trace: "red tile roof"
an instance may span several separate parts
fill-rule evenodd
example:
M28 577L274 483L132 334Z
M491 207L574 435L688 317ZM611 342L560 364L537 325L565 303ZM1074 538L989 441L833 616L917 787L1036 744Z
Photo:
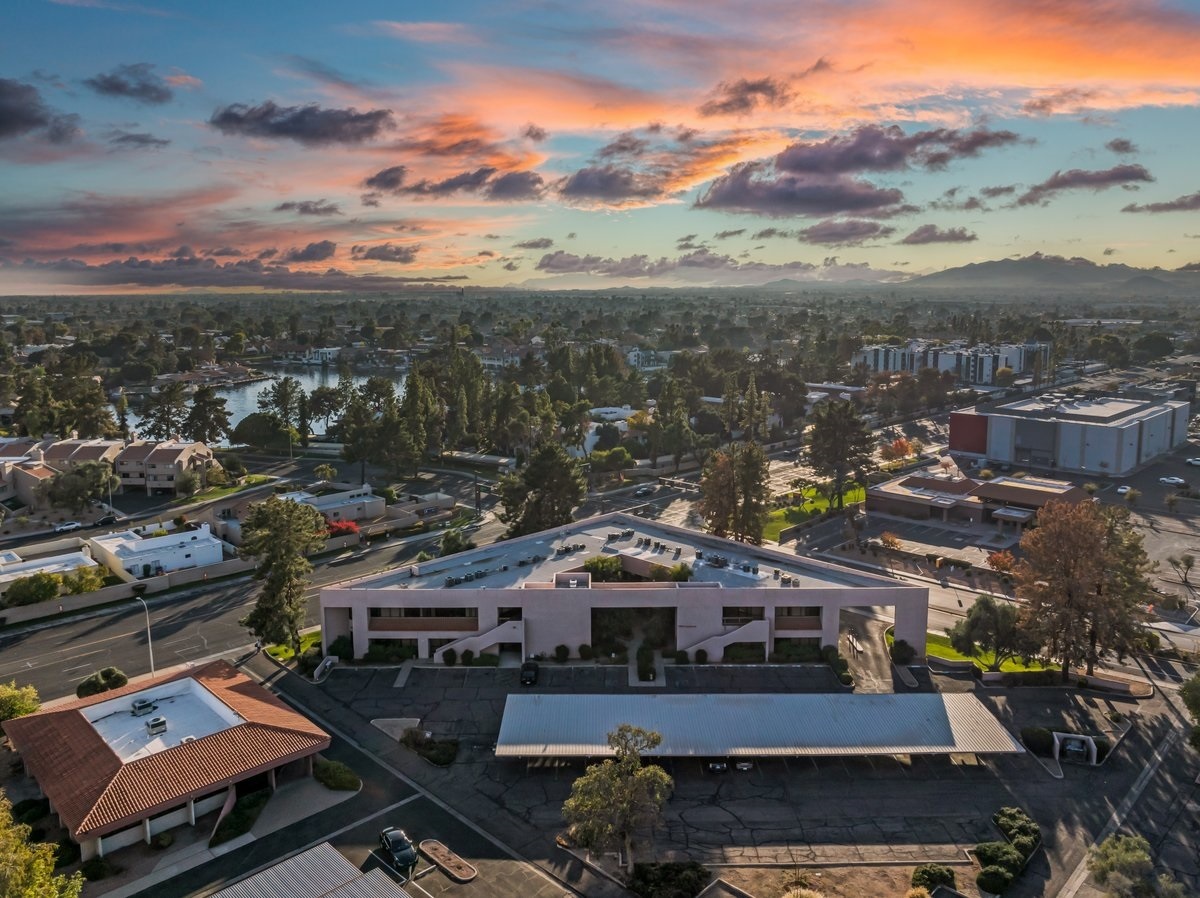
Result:
M6 722L3 727L25 764L77 841L120 830L146 817L287 762L314 754L330 746L330 737L321 728L284 704L280 699L222 660L197 669L171 674ZM83 708L124 695L131 695L157 684L191 677L246 721L196 740L123 763L81 712Z

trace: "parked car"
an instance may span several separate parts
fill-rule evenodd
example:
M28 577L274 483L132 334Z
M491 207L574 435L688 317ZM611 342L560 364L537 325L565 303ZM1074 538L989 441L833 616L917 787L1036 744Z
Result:
M651 495L655 492L654 487L646 485L641 487L636 490L634 495L638 497L643 497Z
M64 522L54 527L54 533L64 533L76 531L82 529L82 524L77 521L71 521L67 522Z
M522 664L520 675L520 684L523 686L530 686L537 684L539 672L539 666L537 662L533 661L527 661Z
M412 841L403 830L393 827L386 827L379 835L381 852L390 864L399 871L406 872L412 869L418 863L418 856L417 851Z
M706 771L713 774L726 774L729 770L729 762L722 760L711 760L706 763Z
M1172 475L1170 476L1164 476L1159 478L1160 484L1175 486L1186 486L1187 482L1184 478Z
M1127 484L1117 487L1116 492L1117 495L1126 495L1132 488L1130 485Z
M753 770L753 761L743 760L735 762L735 769L740 772L747 772Z
M1196 457L1186 459L1186 464L1190 466L1200 466L1200 458Z
M116 524L117 518L115 514L110 513L100 517L94 522L94 526L110 526Z

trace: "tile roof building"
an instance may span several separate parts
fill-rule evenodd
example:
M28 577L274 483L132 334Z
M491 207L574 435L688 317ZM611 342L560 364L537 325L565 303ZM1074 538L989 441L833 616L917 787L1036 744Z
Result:
M231 806L236 784L263 774L273 787L277 770L297 761L311 773L312 756L330 746L330 735L229 664L219 660L196 669L166 675L5 722L5 732L25 766L86 858L105 854L184 823L193 824L204 813Z

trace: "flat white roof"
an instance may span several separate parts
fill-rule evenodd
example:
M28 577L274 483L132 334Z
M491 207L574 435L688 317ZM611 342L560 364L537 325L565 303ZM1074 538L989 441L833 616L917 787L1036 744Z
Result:
M177 529L164 536L154 537L143 537L131 530L122 531L92 538L92 541L118 557L133 558L149 553L154 553L166 548L180 548L192 544L218 545L221 541L210 533L208 524L202 524L198 530Z
M774 549L734 541L622 513L613 513L541 532L343 582L332 584L325 589L369 590L382 589L445 589L447 577L471 575L467 588L512 589L534 584L553 583L557 574L582 570L583 563L592 556L622 554L669 567L683 561L693 568L692 585L708 585L729 588L781 588L782 579L773 577L776 567L797 587L851 589L865 587L905 588L903 582ZM724 566L712 563L718 558L726 559Z
M74 552L39 559L21 560L0 564L0 585L5 585L15 580L37 573L72 573L80 567L98 566L96 561L81 552Z
M198 739L243 723L244 719L221 701L193 678L182 678L81 709L80 713L89 721L100 736L123 762L129 762L177 746L187 737ZM155 706L154 710L142 716L133 716L132 703L140 699L150 700ZM164 733L152 735L147 726L148 721L160 717L165 719L168 727Z
M612 755L606 735L624 723L656 731L664 737L661 746L648 754L663 757L772 757L976 753L1019 753L1025 750L975 696L970 694L842 694L553 695L517 694L508 696L495 752L500 758L569 757L602 757Z

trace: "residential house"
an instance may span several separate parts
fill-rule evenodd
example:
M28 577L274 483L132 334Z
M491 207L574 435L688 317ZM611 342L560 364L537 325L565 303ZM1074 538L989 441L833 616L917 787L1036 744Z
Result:
M123 571L137 578L157 576L174 571L216 564L223 560L223 544L211 531L206 522L191 529L178 529L161 536L142 537L131 531L122 531L89 539L94 557L114 571Z

